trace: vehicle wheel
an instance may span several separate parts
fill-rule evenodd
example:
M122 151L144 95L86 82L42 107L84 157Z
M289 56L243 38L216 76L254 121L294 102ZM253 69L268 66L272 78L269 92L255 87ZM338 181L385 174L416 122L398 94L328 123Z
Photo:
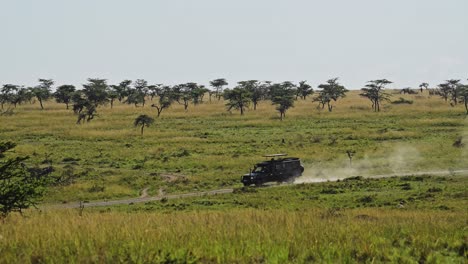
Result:
M296 177L292 177L287 179L286 180L285 182L289 184L292 184L294 181Z

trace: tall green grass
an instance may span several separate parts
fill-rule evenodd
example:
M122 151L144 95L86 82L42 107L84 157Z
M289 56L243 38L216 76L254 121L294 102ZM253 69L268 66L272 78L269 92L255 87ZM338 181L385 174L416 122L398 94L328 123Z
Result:
M467 233L459 231L466 227L466 213L442 212L415 212L395 210L361 209L343 211L308 209L299 211L243 209L226 212L206 211L167 213L134 213L130 214L109 212L95 213L85 213L80 217L76 211L33 213L26 218L11 216L0 227L0 262L7 263L183 263L189 262L216 263L282 263L329 262L353 263L374 262L411 263L415 262L436 263L462 263L466 261Z

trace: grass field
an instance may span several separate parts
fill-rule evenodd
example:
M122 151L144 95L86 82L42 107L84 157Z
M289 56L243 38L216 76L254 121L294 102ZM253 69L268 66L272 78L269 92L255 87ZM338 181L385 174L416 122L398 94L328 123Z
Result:
M327 183L294 185L265 188L238 188L234 194L165 201L105 208L86 208L80 213L80 209L33 211L27 212L25 217L12 214L0 228L0 261L7 263L59 263L68 262L87 263L91 262L108 263L124 262L129 263L236 263L335 262L465 263L467 258L468 233L466 227L468 201L466 189L468 178L463 176L439 177L421 176L367 180L359 178Z
M368 101L359 97L357 91L352 91L344 100L337 102L334 112L320 111L309 101L296 101L296 106L288 111L285 121L280 121L274 107L268 102L262 102L256 111L250 110L242 117L236 111L231 114L225 111L224 103L216 101L189 107L189 112L184 112L183 106L176 104L162 114L152 127L146 129L144 135L140 136L139 129L133 127L133 121L140 113L155 116L155 110L150 107L137 108L133 106L118 104L112 109L105 107L98 110L99 116L91 122L83 125L76 125L76 116L63 105L50 102L46 103L46 110L41 111L37 104L19 106L13 116L1 116L0 140L11 140L18 143L16 154L32 156L31 162L40 163L47 159L52 161L58 172L79 177L72 185L52 189L47 197L48 201L61 201L88 200L135 196L144 188L149 187L150 194L157 194L161 187L168 192L201 190L238 185L240 175L246 173L253 164L263 159L262 155L274 153L285 153L300 157L312 176L319 173L326 177L344 173L349 176L394 172L468 167L468 151L464 148L456 148L451 145L468 130L467 120L462 107L452 108L440 98L423 95L404 96L414 101L413 105L398 105L386 104L381 113L372 112ZM347 149L356 151L353 170L349 172Z
M414 101L411 105L386 104L381 113L372 113L369 102L359 97L357 91L351 91L344 100L337 102L333 112L320 111L309 101L298 100L282 122L269 102L262 102L256 111L250 110L243 116L226 112L223 102L214 101L191 107L186 113L181 105L171 106L141 137L139 129L133 127L133 120L140 114L157 115L150 107L138 108L117 103L113 109L106 107L98 109L99 116L89 123L76 126L76 116L62 105L47 101L42 112L36 104L19 106L12 115L0 116L0 141L12 140L18 144L13 155L30 155L32 164L39 164L51 159L57 173L77 177L71 185L51 187L44 201L54 203L138 196L143 188L148 188L149 194L190 192L228 187L236 188L232 194L154 202L105 208L85 208L81 215L79 210L30 210L22 217L13 213L0 224L0 263L62 263L67 262L130 263L243 262L271 263L338 262L462 263L467 261L468 229L467 175L445 177L421 176L369 179L359 178L314 184L301 184L263 188L242 188L239 179L264 154L284 153L301 158L306 168L305 178L341 178L410 171L447 170L468 167L468 120L462 106L451 107L439 97L430 97L426 94L401 96ZM346 153L348 149L356 152L351 167ZM454 147L454 142L461 137L465 147Z

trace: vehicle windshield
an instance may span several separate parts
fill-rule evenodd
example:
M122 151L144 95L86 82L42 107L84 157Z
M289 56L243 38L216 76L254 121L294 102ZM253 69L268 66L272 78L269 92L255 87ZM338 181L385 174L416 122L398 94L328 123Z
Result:
M261 166L255 166L254 170L252 171L255 172L265 172L266 170L266 168Z

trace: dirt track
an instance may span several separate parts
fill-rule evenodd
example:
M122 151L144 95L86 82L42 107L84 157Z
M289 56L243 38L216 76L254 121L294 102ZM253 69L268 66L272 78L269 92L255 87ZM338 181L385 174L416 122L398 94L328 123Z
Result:
M132 198L116 200L104 201L98 201L82 203L83 207L96 207L117 205L128 204L140 203L152 201L158 201L164 199L177 199L187 197L198 197L202 196L223 194L232 193L235 189L229 188L227 189L221 189L209 191L178 194L161 195L148 197L142 194L142 196L138 198ZM443 176L464 174L468 175L468 169L459 169L461 170L441 171L410 172L400 173L376 175L368 177L366 178L383 178L399 176L415 176L426 175ZM80 202L75 202L73 203L62 204L44 205L40 207L45 208L54 208L58 209L63 208L80 208ZM321 178L311 179L311 181L302 181L308 183L314 183L340 180L340 178L332 178ZM146 194L147 187L142 193Z

